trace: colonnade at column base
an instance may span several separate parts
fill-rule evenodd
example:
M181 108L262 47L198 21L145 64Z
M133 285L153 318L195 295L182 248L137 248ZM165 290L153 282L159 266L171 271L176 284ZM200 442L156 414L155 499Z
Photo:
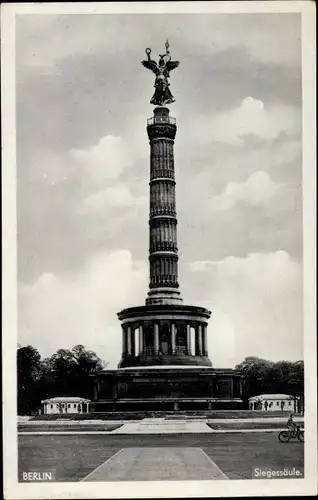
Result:
M119 312L118 316L122 326L122 356L118 368L126 367L182 365L197 366L213 366L208 356L207 323L211 313L208 309L200 307L169 303L171 304L148 304L144 306L127 308Z

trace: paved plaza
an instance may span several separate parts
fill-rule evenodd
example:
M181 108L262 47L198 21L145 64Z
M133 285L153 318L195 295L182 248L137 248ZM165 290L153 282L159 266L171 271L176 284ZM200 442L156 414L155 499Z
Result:
M122 481L171 480L210 480L214 479L219 480L228 478L205 452L201 448L181 447L144 447L128 448L122 449L83 479L83 481L109 481L111 480Z

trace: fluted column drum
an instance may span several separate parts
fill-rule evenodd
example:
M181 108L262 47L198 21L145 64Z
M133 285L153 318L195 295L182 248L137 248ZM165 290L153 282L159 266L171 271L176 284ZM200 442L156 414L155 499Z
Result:
M154 218L150 226L150 238L149 245L150 253L167 250L172 252L177 253L177 221L174 219L166 219Z
M174 119L169 116L169 109L157 106L154 110L154 117L148 121L147 130L150 143L150 181L149 254L150 273L148 297L145 304L173 304L182 302L179 291L178 274L177 219L176 206L174 160L173 146L176 133L176 124Z

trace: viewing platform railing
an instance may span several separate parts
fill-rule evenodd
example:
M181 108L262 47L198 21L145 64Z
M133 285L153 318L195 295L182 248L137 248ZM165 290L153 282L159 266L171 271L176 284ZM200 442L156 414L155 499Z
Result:
M147 120L147 126L157 124L165 123L173 125L177 124L176 123L176 118L172 117L171 117L168 115L157 115L159 116L154 116L148 119Z

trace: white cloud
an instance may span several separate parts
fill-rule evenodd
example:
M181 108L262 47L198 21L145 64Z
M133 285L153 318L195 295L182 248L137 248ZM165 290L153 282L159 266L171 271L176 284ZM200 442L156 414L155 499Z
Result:
M57 348L69 348L80 343L91 349L95 349L98 355L110 363L110 367L116 367L121 355L121 327L116 314L121 308L143 303L146 289L147 267L144 262L134 262L129 251L119 250L108 254L103 252L94 255L87 262L85 267L77 272L57 276L50 273L45 273L32 285L19 284L19 342L23 345L30 344L39 349L40 353L45 356L53 353Z
M190 266L193 273L205 272L204 280L208 287L207 292L198 303L212 310L212 317L209 323L208 336L210 357L215 367L231 367L250 354L274 360L302 358L302 274L300 264L283 251L269 254L252 254L245 258L229 257L219 262L195 262ZM69 348L76 344L81 343L97 352L113 368L117 366L121 353L121 329L116 314L121 308L142 304L146 294L148 269L146 263L133 261L130 252L122 249L109 254L103 253L95 254L81 271L57 276L51 273L45 273L32 285L19 284L19 341L21 345L32 344L45 356L62 347Z
M219 264L223 261L195 261L190 264L191 271L204 271L211 266L214 266Z
M264 205L268 204L272 198L273 198L281 192L281 187L273 182L268 174L262 171L257 171L250 176L245 182L232 182L228 183L223 193L211 199L211 203L214 210L219 211L230 209L234 207L238 202L243 202L251 206Z
M134 158L125 141L120 137L108 135L100 139L98 143L86 149L73 149L69 151L69 156L81 170L84 178L87 182L97 186L103 186L106 180L118 178L125 168L132 166Z
M196 262L191 265L192 272L205 272L209 287L204 303L212 312L212 317L209 324L209 346L211 359L216 367L232 365L239 362L248 355L254 355L273 360L286 359L297 360L303 357L302 292L302 272L300 263L292 259L284 250L268 254L251 254L245 258L229 257L218 263L205 261L200 263Z
M106 188L92 193L79 204L78 211L80 213L90 213L103 212L111 208L125 208L133 212L139 207L148 203L148 199L145 197L137 197L133 196L128 185L118 183L115 185L107 187Z
M285 105L274 105L266 109L262 101L249 96L244 99L238 107L229 111L223 112L214 117L211 124L208 128L211 140L231 144L239 144L243 142L244 136L253 135L262 139L266 139L271 140L276 138L282 133L289 135L297 134L300 132L301 122L299 111L295 108Z

